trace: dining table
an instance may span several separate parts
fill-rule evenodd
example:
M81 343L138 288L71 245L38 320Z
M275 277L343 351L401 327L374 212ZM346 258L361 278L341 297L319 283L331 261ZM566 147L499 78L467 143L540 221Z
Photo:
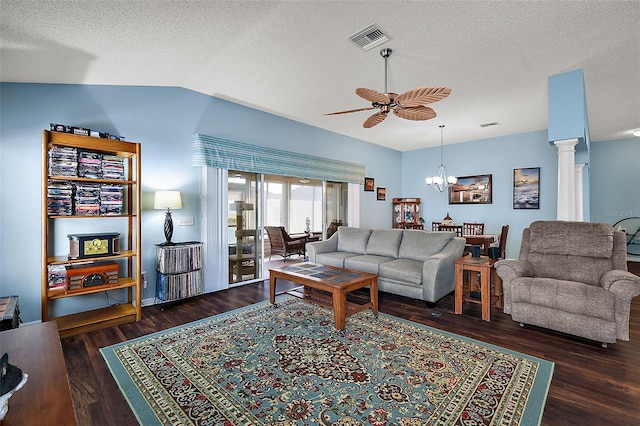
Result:
M481 252L484 256L488 254L488 249L491 245L495 243L499 243L500 238L500 234L463 234L463 226L459 225L451 225L439 224L437 228L438 231L453 232L458 236L465 237L467 245L474 245L481 246Z
M468 245L476 245L481 246L481 252L484 256L488 254L488 248L492 245L490 244L498 243L500 235L498 234L483 234L479 235L464 235L463 237L465 238Z

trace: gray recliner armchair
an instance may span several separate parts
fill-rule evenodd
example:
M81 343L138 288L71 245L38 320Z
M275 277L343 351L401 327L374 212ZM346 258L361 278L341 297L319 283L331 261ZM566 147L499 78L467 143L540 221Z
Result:
M618 340L629 340L629 320L631 300L640 293L640 277L628 272L626 260L626 242L624 233L614 230L610 225L602 223L551 221L536 221L523 231L522 241L518 260L507 259L498 261L495 265L498 275L503 279L504 311L522 325L529 324L601 342L603 347Z

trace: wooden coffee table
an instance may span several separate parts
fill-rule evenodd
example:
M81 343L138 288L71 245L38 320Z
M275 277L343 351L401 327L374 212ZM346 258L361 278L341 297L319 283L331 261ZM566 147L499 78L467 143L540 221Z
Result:
M334 315L335 329L344 330L347 317L370 307L376 317L378 313L378 298L377 275L358 271L305 262L305 263L294 264L279 268L270 269L270 303L275 304L275 295L287 293L304 299L310 302L325 306L333 309ZM347 293L368 286L370 290L370 302L363 304L359 304L347 301ZM301 285L300 287L277 293L276 288L276 282L278 278ZM329 293L314 292L310 289L314 289Z

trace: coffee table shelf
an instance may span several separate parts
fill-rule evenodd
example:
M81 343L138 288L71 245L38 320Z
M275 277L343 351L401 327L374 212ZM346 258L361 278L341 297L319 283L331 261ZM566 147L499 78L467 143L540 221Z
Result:
M329 293L307 287L306 292L304 291L305 287L302 286L282 292L303 299L306 301L331 309L333 308L333 295ZM372 308L372 303L369 302L362 304L351 302L347 300L345 304L345 316L347 317L367 309Z

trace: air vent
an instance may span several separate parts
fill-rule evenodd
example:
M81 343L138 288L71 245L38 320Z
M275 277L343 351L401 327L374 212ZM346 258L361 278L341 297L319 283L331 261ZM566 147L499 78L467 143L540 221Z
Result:
M388 41L392 38L387 34L376 24L372 24L364 29L359 31L355 34L348 38L359 47L366 51L367 51Z
M497 122L491 122L489 123L485 123L480 125L480 127L485 128L495 126L497 126L501 124Z

